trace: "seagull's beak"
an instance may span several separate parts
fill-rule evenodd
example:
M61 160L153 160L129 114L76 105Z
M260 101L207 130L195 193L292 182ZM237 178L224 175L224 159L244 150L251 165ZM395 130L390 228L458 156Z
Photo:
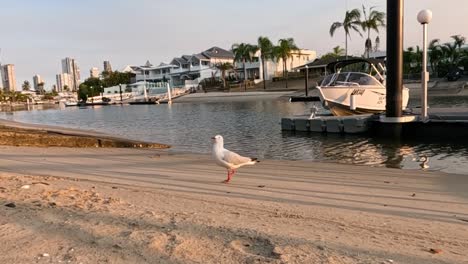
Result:
M215 137L211 137L212 140L215 140Z

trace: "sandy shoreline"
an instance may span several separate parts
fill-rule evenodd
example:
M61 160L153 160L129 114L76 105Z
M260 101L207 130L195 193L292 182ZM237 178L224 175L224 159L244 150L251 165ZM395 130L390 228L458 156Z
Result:
M411 171L296 161L263 161L257 166L241 169L234 177L232 184L226 185L220 183L226 172L215 166L207 155L175 154L169 151L141 149L67 148L0 147L0 259L0 263L288 263L468 263L466 252L468 245L468 176L418 171ZM432 254L429 249L441 249L442 253ZM15 208L5 207L9 203L15 203Z
M152 142L146 142L117 137L94 131L66 128L47 125L30 124L6 120L0 118L0 145L24 146L47 147L76 147L80 148L91 147L118 147L122 148L126 147L135 148L152 148L163 149L170 148L169 145Z

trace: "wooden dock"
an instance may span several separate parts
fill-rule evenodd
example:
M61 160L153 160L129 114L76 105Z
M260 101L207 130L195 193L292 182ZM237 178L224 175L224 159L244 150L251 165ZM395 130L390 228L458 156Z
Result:
M404 113L408 120L401 123L401 135L406 138L413 138L426 137L457 140L461 137L468 139L468 108L432 108L428 110L429 115L429 119L423 122L419 117L420 113L420 109L413 109ZM359 115L338 117L336 116L317 116L311 119L309 115L294 116L282 118L281 123L282 130L289 131L323 133L354 134L360 134L385 135L389 126L382 118L382 115L377 114L373 115Z

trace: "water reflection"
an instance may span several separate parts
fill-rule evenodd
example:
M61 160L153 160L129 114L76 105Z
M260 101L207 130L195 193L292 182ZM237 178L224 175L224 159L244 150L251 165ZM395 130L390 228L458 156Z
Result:
M309 113L312 106L320 107L319 103L310 102L302 103L289 103L286 98L280 100L265 98L218 98L206 103L178 103L171 105L101 106L77 108L73 107L59 109L55 107L46 111L38 111L44 106L25 111L18 111L13 114L0 113L0 117L23 122L54 125L99 131L133 139L165 143L173 145L175 150L202 153L210 153L210 137L217 134L224 135L227 148L249 155L272 159L305 160L315 160L364 165L380 166L394 168L438 170L468 174L468 143L401 142L373 139L362 136L281 132L280 117Z

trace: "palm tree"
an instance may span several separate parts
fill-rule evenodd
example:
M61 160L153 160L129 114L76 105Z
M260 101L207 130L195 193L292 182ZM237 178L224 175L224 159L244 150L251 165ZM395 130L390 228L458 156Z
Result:
M372 41L370 37L371 31L372 30L377 31L375 32L379 33L379 29L380 27L384 27L386 26L385 21L385 16L386 16L385 12L381 12L374 9L376 7L372 7L369 9L369 13L368 15L365 7L363 4L363 13L364 19L361 23L361 26L363 31L367 31L368 35L368 36L365 42L365 54L369 59L370 53L372 50Z
M330 35L333 37L334 34L337 29L343 27L343 28L345 32L345 52L347 58L348 56L348 37L350 37L350 30L354 30L354 31L359 33L362 37L362 35L358 27L362 25L360 20L361 14L359 10L358 9L354 9L350 11L346 11L345 18L343 22L335 22L331 25L330 30Z
M443 58L443 51L440 45L440 41L439 39L435 39L430 42L428 49L429 49L429 54L428 54L431 67L433 74L438 75L438 69L439 64Z
M30 82L26 80L25 80L23 84L22 85L22 90L25 91L29 91L31 87L30 84Z
M403 61L404 73L407 74L411 73L412 67L413 69L414 53L414 48L412 47L408 47L406 51L403 51Z
M287 67L286 63L288 58L293 58L292 53L300 50L296 44L295 43L293 38L288 38L286 39L280 39L278 42L278 46L273 47L273 57L276 58L276 61L279 61L279 59L282 59L283 63L283 77L286 77L286 88L288 88L288 74Z
M464 44L465 44L466 40L466 38L460 35L455 35L450 37L454 40L454 44L458 49L459 51Z
M216 68L221 71L221 77L223 81L223 87L225 90L226 86L226 77L225 79L226 72L228 72L232 70L233 69L233 65L232 64L228 62L223 62L225 63L219 63L215 65Z
M273 59L273 45L271 41L270 41L268 37L264 37L260 36L258 39L257 44L258 44L258 48L261 52L261 62L262 66L263 78L264 89L266 90L266 81L265 62L269 59Z
M337 46L333 48L332 55L333 53L336 57L343 56L345 52L345 50L339 46Z
M380 38L378 35L375 40L375 47L374 51L377 52L379 50L380 44Z
M458 48L456 43L445 43L445 44L441 46L441 48L444 54L445 59L453 66L455 65L457 60L459 56Z
M234 54L234 61L242 61L243 65L244 73L244 87L246 91L247 89L247 79L246 62L251 62L255 53L258 49L255 45L248 44L244 43L239 43L241 44L233 44L231 49Z

